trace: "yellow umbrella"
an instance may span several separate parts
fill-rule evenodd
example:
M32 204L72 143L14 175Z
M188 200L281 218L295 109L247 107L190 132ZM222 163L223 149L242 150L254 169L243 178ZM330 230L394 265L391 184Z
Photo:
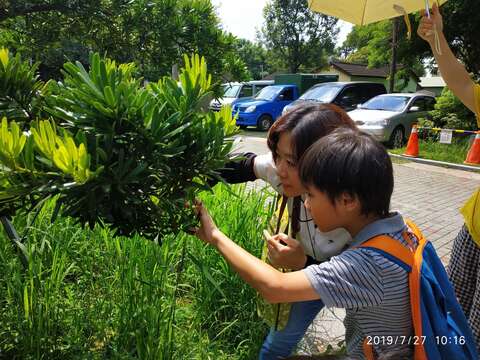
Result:
M412 30L408 14L425 9L429 17L429 9L435 1L440 6L448 0L308 0L309 6L311 10L338 18L357 25L363 25L400 16L404 16L408 31L408 38L410 39ZM435 50L438 54L442 54L437 30L434 28L435 38Z
M309 0L309 6L311 10L338 18L357 25L363 25L412 13L426 8L428 2L429 8L435 2L432 0ZM440 6L448 0L438 0L437 2Z

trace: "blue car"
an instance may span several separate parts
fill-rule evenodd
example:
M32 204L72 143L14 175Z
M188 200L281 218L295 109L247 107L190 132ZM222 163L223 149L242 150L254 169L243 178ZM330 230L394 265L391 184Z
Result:
M233 115L237 117L236 123L239 127L244 128L248 126L255 126L260 130L267 131L276 119L282 114L283 108L292 102L298 99L299 95L298 87L294 85L272 85L264 88L251 99L239 102L234 104L232 109Z

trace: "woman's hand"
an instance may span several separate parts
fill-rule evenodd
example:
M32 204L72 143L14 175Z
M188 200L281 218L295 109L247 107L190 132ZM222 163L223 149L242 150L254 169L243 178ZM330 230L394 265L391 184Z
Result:
M419 36L430 44L434 44L435 40L434 29L440 34L443 30L443 19L437 4L434 2L430 15L429 19L424 11L417 33Z
M268 257L272 266L279 268L287 268L293 270L298 270L304 268L306 261L306 256L302 246L298 241L284 234L280 234L270 237L267 241Z
M195 202L196 211L200 221L200 227L194 230L196 236L206 243L210 244L215 245L217 240L216 235L220 232L209 214L207 210L199 200Z

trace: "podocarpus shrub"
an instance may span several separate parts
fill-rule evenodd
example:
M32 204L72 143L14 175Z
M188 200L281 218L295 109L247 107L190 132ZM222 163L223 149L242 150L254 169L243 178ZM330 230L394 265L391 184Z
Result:
M160 239L167 234L187 228L195 221L195 216L185 203L192 200L197 192L208 188L206 180L216 176L216 170L222 167L232 147L231 136L237 131L229 108L217 113L203 111L202 106L211 95L212 84L204 59L196 55L186 59L178 82L167 76L156 83L143 87L141 79L134 77L134 64L119 64L92 53L88 70L80 63L66 63L64 67L64 81L48 84L39 113L48 115L48 121L34 121L23 127L29 132L21 133L16 123L4 120L0 134L0 140L8 145L9 152L0 157L0 213L11 215L17 209L39 204L46 198L58 195L57 208L54 215L59 211L93 227L97 223L109 225L120 234L127 236L136 233L151 239ZM19 85L9 78L6 72L0 72L0 83L10 83L11 88ZM21 61L9 55L1 62ZM36 78L35 71L29 71L30 81ZM13 93L21 93L23 88L19 87Z
M31 65L26 61L22 61L20 55L12 56L7 49L0 49L0 118L7 117L20 123L27 123L37 117L43 106L43 102L44 98L47 94L47 87L45 83L40 80L37 72L38 64Z

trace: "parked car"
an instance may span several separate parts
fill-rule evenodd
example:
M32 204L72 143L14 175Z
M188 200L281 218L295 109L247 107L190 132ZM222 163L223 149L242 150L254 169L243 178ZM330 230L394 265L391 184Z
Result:
M267 86L275 84L273 80L255 80L257 81L252 81L241 83L232 82L223 84L223 97L219 99L213 99L210 103L210 109L214 111L220 111L221 106L229 104L233 106L233 104L241 100L249 99L255 95L262 89Z
M350 117L354 120L360 129L371 134L381 142L385 142L392 147L401 147L410 134L413 124L416 124L420 118L430 118L428 112L434 109L435 101L435 97L420 93L396 93L381 95L373 98L361 105L355 110L349 112Z
M237 117L236 124L242 128L249 126L255 126L259 129L264 131L268 130L275 120L281 115L283 108L299 97L299 91L297 86L293 85L273 85L264 88L251 99L234 104L232 109L233 115Z
M284 108L283 113L285 113L294 107L307 102L333 103L341 107L347 111L355 109L358 104L361 104L375 96L387 93L386 89L383 84L371 82L329 82L315 85L305 92L297 101L293 102L288 106Z

